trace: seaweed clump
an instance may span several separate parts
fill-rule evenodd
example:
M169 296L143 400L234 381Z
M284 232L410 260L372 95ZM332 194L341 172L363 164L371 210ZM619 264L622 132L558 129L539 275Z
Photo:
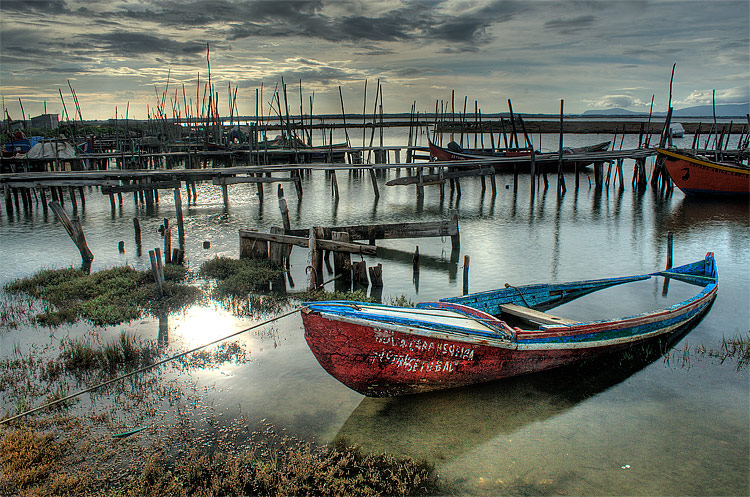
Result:
M81 496L106 494L128 496L194 495L211 496L238 496L251 495L274 496L302 495L359 496L378 496L433 495L440 491L438 476L430 464L406 458L398 458L385 454L363 454L358 448L341 445L317 445L286 439L280 440L273 449L267 443L257 442L248 448L227 452L209 452L204 449L191 449L170 463L162 450L158 450L142 458L134 458L123 471L109 467L103 468L94 475L66 471L65 467L74 450L68 441L55 441L52 436L24 428L7 431L0 441L0 462L2 469L0 492L24 495L60 495Z
M85 319L97 326L115 325L139 318L143 312L156 314L180 309L193 303L199 297L200 289L181 283L185 280L186 271L182 266L166 265L164 269L166 283L164 297L159 297L158 290L150 271L137 271L129 266L115 267L90 274L75 268L42 270L34 275L5 284L5 291L10 294L25 294L39 299L45 304L42 312L32 317L37 323L52 327Z

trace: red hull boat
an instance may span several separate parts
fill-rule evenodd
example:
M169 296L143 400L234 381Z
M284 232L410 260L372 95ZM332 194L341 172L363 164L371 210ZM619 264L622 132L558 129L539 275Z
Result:
M713 254L709 253L704 260L653 274L556 284L542 284L512 287L420 304L413 308L344 301L308 302L302 312L306 341L322 367L345 385L365 395L377 397L401 395L462 386L554 368L623 349L657 337L667 337L697 322L707 312L717 293L718 276ZM662 310L610 320L581 322L556 317L542 311L602 289L630 282L648 279L654 276L663 276L688 282L703 287L696 296ZM506 321L512 319L526 320L526 329L510 326Z
M735 195L746 196L750 195L750 167L740 164L718 162L683 151L668 149L657 149L658 154L664 159L665 166L673 182L687 195Z

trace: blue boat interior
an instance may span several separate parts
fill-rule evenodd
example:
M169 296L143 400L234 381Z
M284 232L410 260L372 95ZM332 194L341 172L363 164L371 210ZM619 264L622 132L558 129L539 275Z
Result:
M568 325L576 322L549 315L545 311L594 292L626 283L644 280L657 276L675 279L704 288L700 295L717 284L718 275L713 253L708 253L704 260L648 274L553 284L534 284L515 287L507 284L504 288L443 299L437 302L424 302L416 305L416 309L425 310L435 309L434 313L408 312L409 308L361 302L343 301L307 302L303 304L312 310L327 314L374 322L379 322L478 335L514 338L514 326L534 330L544 325ZM444 322L437 318L445 315L445 310L465 317L465 325L453 317ZM483 327L470 326L469 321L482 323Z

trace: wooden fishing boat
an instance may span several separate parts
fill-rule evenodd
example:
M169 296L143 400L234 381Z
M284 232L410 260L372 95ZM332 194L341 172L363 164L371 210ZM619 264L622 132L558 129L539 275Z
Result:
M500 149L493 151L488 149L474 150L464 150L453 141L447 148L439 146L429 141L430 156L432 160L439 161L472 160L485 159L489 157L500 158L511 158L518 157L524 159L517 161L505 161L495 167L500 168L518 166L529 167L530 163L528 159L531 155L532 148L522 148ZM563 148L563 156L567 155L601 151L607 150L611 142L608 141L589 146L572 148ZM551 166L550 162L554 162L553 168L557 167L558 153L543 153L539 151L535 151L537 161L547 167ZM584 167L592 162L570 161L562 162L566 168L577 166Z
M419 304L413 308L346 301L306 302L301 313L308 345L322 367L345 385L367 396L380 397L401 395L462 386L555 368L623 349L653 339L666 337L696 323L709 309L717 293L718 275L713 253L708 253L704 260L651 274L554 284L536 284L518 287L510 286L501 289ZM696 295L663 309L615 319L581 322L550 315L545 311L593 292L626 283L649 279L656 275L688 282L701 288Z
M742 195L746 196L750 194L750 167L741 163L719 162L678 149L657 149L658 154L663 160L668 173L675 184L687 195Z

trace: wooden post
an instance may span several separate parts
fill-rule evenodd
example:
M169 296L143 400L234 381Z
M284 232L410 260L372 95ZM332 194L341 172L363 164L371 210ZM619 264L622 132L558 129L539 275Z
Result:
M262 203L264 198L263 182L259 182L255 184L258 186L257 187L258 197L260 202Z
M369 269L370 280L373 287L383 287L382 272L382 265L383 264L379 263L375 266L371 266Z
M178 237L179 247L184 253L185 245L185 238L183 217L181 197L180 189L175 187L174 192L174 197L176 213L178 228Z
M39 188L43 211L46 216L48 209L46 193L46 192L45 188L41 187Z
M8 186L6 182L3 186L5 202L6 206L6 211L10 217L13 213L13 204L11 196L11 194L9 186Z
M229 202L228 199L228 185L226 184L222 184L222 191L224 206L227 207Z
M455 222L456 226L456 233L453 235L451 235L451 244L453 250L460 250L460 235L458 229L458 214L456 209L450 209L449 214L450 220Z
M465 255L464 259L463 272L463 279L462 277L463 284L462 289L463 287L463 295L468 294L468 289L469 285L468 281L469 273L470 258L469 255Z
M71 220L67 215L64 209L59 202L54 201L49 204L79 250L82 258L82 265L85 271L89 272L94 256L87 245L81 224L78 216L74 216Z
M135 235L135 244L138 246L142 245L141 244L141 229L139 221L137 218L133 218L133 222Z
M272 263L283 266L286 253L287 252L285 244L278 243L274 242L269 242L269 257ZM284 228L274 226L270 228L270 233L275 234L284 234Z
M308 291L314 291L317 287L317 283L320 278L322 282L322 250L318 247L317 238L320 228L312 227L309 231L309 245L307 273L308 279Z
M78 209L78 205L75 194L75 190L73 186L69 186L69 193L73 209L73 212L76 212Z
M673 262L673 232L669 231L667 234L667 258L666 269L671 269Z
M153 276L157 286L160 297L164 295L163 280L163 276L160 270L160 261L157 260L156 250L150 250L149 254Z
M566 191L565 181L564 176L562 171L563 141L563 106L564 102L561 98L560 113L559 145L558 160L558 187L557 191L558 195L564 194Z
M293 170L290 174L294 181L294 184L297 192L298 198L302 198L303 192L301 180L301 175L299 171L296 172L296 174Z
M370 168L369 171L370 177L374 192L375 198L378 199L380 195L377 183L375 172L373 168Z
M166 265L172 263L171 256L172 258L171 239L171 226L168 225L168 221L169 220L165 219L164 230L164 261Z
M335 170L331 170L331 182L332 192L335 200L339 200L339 190L337 180L336 172Z
M349 252L338 251L334 251L333 259L334 265L334 271L335 275L340 276L340 279L349 283L351 282L351 272L352 270L351 257ZM332 232L332 241L348 242L351 240L348 232Z
M369 284L367 273L368 273L366 263L365 261L357 261L352 264L352 276L354 283L367 287Z

